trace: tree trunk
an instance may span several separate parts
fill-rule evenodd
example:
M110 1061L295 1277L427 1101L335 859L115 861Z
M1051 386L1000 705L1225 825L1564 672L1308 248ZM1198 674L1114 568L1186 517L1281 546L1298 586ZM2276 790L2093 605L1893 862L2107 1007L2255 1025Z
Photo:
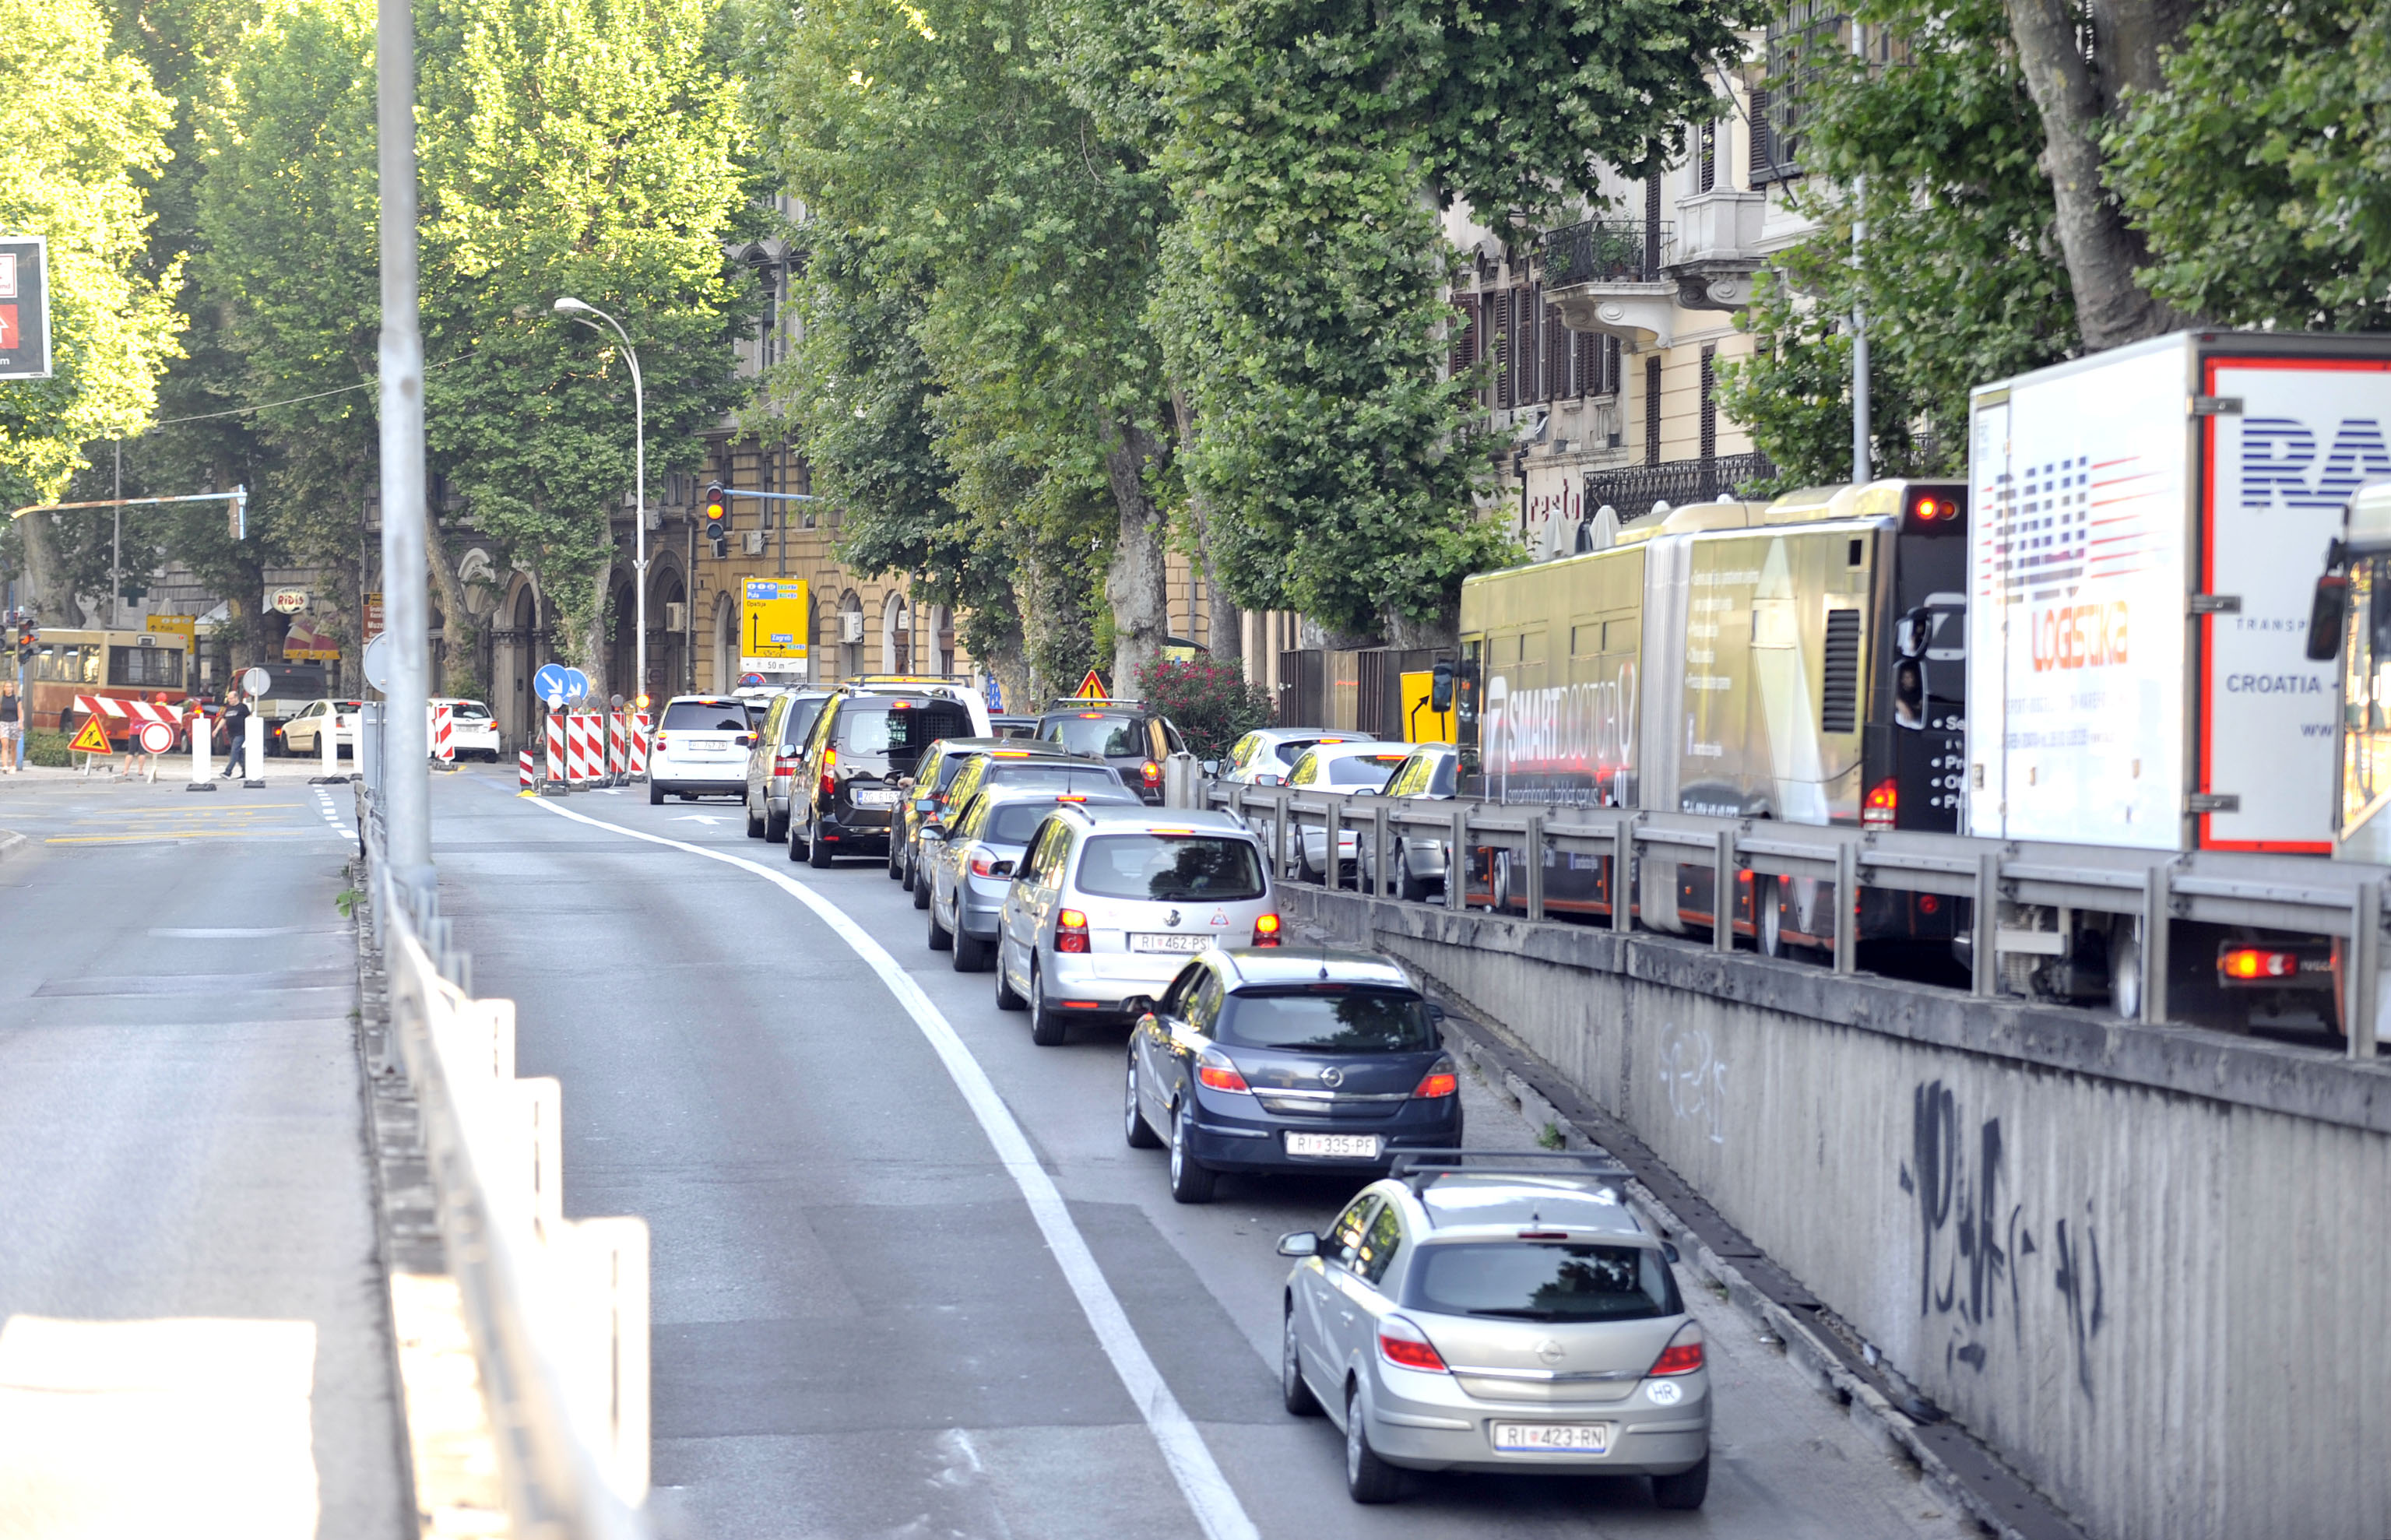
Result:
M1162 459L1166 446L1143 426L1118 419L1108 425L1106 450L1108 480L1119 511L1119 533L1106 581L1106 596L1114 618L1115 646L1111 689L1124 697L1134 692L1139 671L1159 657L1169 621L1165 518L1144 485L1144 472Z
M601 566L590 580L589 606L584 623L576 627L576 641L584 658L576 664L589 679L588 692L583 705L594 709L607 705L612 698L608 672L607 601L611 593L613 566L610 561Z
M77 627L82 623L68 610L73 597L65 591L66 584L57 546L53 514L39 511L19 519L25 562L24 581L27 603L39 626Z
M435 529L427 544L427 563L439 597L444 644L442 693L464 699L474 693L479 629L468 613L463 586L448 558Z
M1213 516L1206 496L1189 481L1189 510L1195 528L1197 558L1206 579L1209 621L1207 641L1213 662L1241 665L1243 657L1242 613L1221 588L1210 538ZM1173 389L1171 398L1179 445L1183 447L1193 443L1194 425L1192 406L1183 390Z
M2148 260L2147 249L2106 186L2100 136L2126 85L2149 87L2159 83L2159 50L2178 39L2188 12L2182 0L2102 0L2092 7L2096 59L2087 59L2078 38L2079 14L2071 0L2005 0L2009 21L2028 89L2039 110L2047 140L2042 162L2053 181L2058 235L2075 300L2078 328L2087 350L2095 352L2184 328L2192 322L2146 292L2134 275Z

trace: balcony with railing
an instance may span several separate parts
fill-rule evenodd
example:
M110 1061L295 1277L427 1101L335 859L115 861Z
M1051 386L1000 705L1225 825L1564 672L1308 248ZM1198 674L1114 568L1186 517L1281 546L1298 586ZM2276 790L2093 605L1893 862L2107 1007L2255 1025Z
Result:
M1552 231L1544 236L1542 252L1544 280L1548 290L1583 284L1651 283L1661 281L1662 257L1670 242L1671 227L1667 223L1623 219L1591 220Z
M1660 220L1657 194L1648 217L1596 219L1556 229L1544 236L1541 252L1545 293L1570 330L1606 333L1636 347L1672 345L1678 310L1738 310L1749 303L1760 258L1758 249L1765 195L1715 186L1677 202L1678 222Z

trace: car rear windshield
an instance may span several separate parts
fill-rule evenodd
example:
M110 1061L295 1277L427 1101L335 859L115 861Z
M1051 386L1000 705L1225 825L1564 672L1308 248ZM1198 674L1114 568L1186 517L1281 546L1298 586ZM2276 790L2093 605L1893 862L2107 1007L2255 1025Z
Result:
M794 750L801 746L822 709L826 697L794 699L783 713L781 745L783 752Z
M990 766L980 781L981 791L1001 785L1008 790L1053 790L1058 793L1118 790L1124 784L1118 772L1105 766L1092 764L1075 766L1017 762L999 762Z
M1331 982L1294 987L1241 990L1230 995L1214 1035L1223 1042L1243 1046L1306 1051L1400 1052L1432 1050L1440 1042L1423 1000L1408 991L1351 986Z
M861 756L887 756L911 761L932 744L949 737L968 735L971 728L967 716L957 708L939 706L901 706L869 703L849 705L842 709L833 730L841 753Z
M993 809L977 837L991 842L1011 845L1027 845L1040 824L1056 809L1056 804L1044 798L1001 805Z
M1327 784L1342 787L1364 787L1374 790L1381 788L1408 756L1399 751L1388 754L1358 755L1326 760L1325 768Z
M1457 757L1447 757L1439 761L1432 774L1429 790L1432 796L1438 797L1449 797L1454 795Z
M488 707L484 703L469 701L450 702L452 717L459 721L486 720L492 716Z
M1112 757L1144 755L1146 745L1139 718L1091 713L1050 718L1040 731L1040 740L1057 743L1073 752Z
M1139 833L1098 835L1090 840L1079 869L1078 886L1089 895L1163 901L1226 901L1260 898L1266 889L1257 847L1245 838L1214 835Z
M749 731L749 718L744 704L735 700L698 701L680 700L668 703L659 730L668 731L721 731L743 732Z
M1503 1241L1423 1246L1414 1271L1409 1304L1442 1314L1553 1322L1584 1322L1646 1319L1681 1314L1680 1299L1658 1249L1582 1243Z

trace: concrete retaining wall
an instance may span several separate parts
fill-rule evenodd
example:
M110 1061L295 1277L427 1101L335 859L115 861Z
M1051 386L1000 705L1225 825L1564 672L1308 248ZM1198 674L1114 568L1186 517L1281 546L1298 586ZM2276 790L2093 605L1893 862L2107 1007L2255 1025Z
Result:
M2096 1534L2123 1540L2391 1535L2391 1069L2191 1029L2145 1028L1740 955L1724 957L1687 943L1299 889L1282 893L1290 912L1404 958L1565 1074L1885 1354L1893 1367L1996 1447Z

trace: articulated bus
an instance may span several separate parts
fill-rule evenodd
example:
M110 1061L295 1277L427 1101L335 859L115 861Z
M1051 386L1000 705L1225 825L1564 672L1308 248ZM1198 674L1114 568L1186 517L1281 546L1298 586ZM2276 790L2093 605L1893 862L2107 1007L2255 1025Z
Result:
M189 638L173 631L117 631L43 626L35 654L26 662L24 676L31 728L66 730L79 718L73 705L78 695L109 696L147 701L162 697L170 705L183 702L192 679Z
M1965 757L1966 493L1960 483L1889 481L1794 492L1773 501L1694 504L1619 534L1611 549L1467 578L1462 590L1458 691L1465 794L1516 804L1637 809L1879 829L1958 830ZM1745 880L1730 922L1767 952L1833 945L1832 882ZM1630 900L1647 926L1674 932L1716 925L1712 870L1646 848ZM1857 909L1862 938L1948 942L1957 905L1933 897L1863 888ZM1614 901L1608 858L1547 853L1544 887L1548 911L1608 916ZM1501 857L1473 863L1470 899L1519 908L1521 889Z

